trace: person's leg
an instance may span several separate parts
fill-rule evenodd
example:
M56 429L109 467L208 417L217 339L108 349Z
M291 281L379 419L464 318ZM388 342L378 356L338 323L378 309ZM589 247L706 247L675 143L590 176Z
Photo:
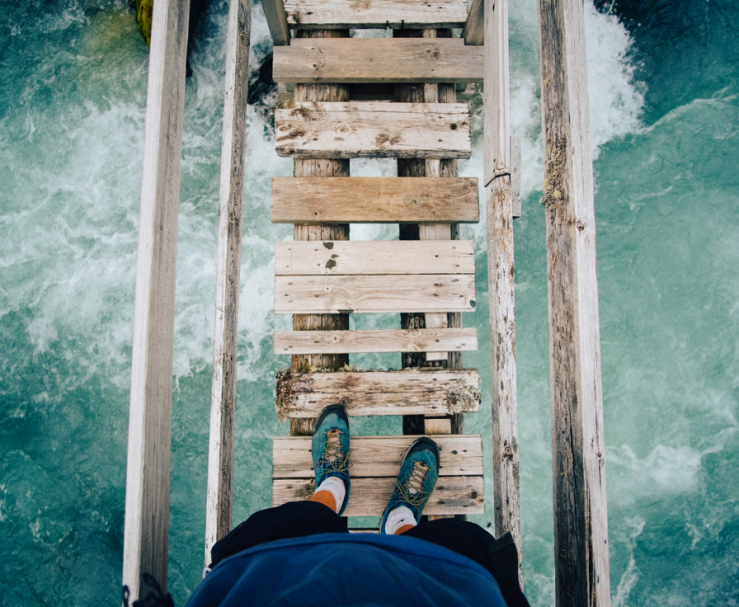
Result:
M342 406L326 407L318 419L312 445L313 458L316 480L316 490L312 496L301 502L291 502L275 508L265 509L254 514L215 544L211 551L211 568L226 558L256 545L288 538L302 537L324 533L347 532L346 520L338 516L345 510L349 497L350 480L348 470L350 441L348 419Z

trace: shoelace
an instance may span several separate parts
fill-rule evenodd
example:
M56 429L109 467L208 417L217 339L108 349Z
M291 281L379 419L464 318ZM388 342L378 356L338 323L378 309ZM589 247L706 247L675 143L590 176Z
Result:
M403 501L417 508L424 505L430 495L424 488L424 484L429 466L421 461L417 460L413 462L413 466L403 482L397 481L397 488L401 496Z
M325 448L322 456L318 463L318 467L325 473L342 473L347 471L349 467L349 450L344 455L341 444L342 431L334 428L325 432Z

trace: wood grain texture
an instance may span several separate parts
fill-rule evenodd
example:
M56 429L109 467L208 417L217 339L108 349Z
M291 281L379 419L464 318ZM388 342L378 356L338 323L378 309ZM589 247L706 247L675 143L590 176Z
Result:
M478 46L467 46L460 38L401 38L353 38L342 40L293 40L290 46L275 47L273 77L275 82L316 83L436 83L483 82L483 49Z
M405 275L401 276L276 276L275 281L275 299L274 312L280 314L300 314L402 312L471 312L476 308L474 275Z
M350 416L383 415L426 415L439 416L451 413L472 412L479 410L479 376L476 370L427 369L410 371L313 373L284 372L278 373L276 409L281 416L291 418L316 417L329 404L342 404Z
M345 331L303 331L275 332L273 336L273 350L275 354L312 354L401 352L408 351L423 352L477 350L477 329L466 329L379 330Z
M476 178L457 178L440 180L408 177L397 177L389 178L373 177L359 178L324 177L320 178L272 178L272 221L276 223L402 223L447 222L471 223L479 221L478 182Z
M251 3L247 0L231 0L228 13L223 127L220 182L213 368L212 379L205 544L205 565L211 564L211 547L231 530L231 505L234 443L234 422L236 395L236 375L241 239L248 86L248 64L251 23Z
M348 177L350 172L349 160L315 159L295 159L294 164L294 177L299 178L317 178ZM334 241L349 240L350 228L348 223L317 224L307 225L298 222L294 228L294 241ZM349 88L345 85L331 84L305 85L297 84L294 90L295 102L349 101ZM341 330L349 330L349 314L323 314L301 315L296 314L293 318L293 327L294 331ZM294 355L292 361L292 369L301 369L314 367L319 369L336 370L349 363L349 356L344 353L330 354ZM314 38L345 38L349 36L349 30L298 30L295 36ZM314 428L315 419L291 419L291 435L312 435Z
M288 25L287 16L283 0L262 0L262 6L267 23L273 43L273 45L277 47L290 44L290 31Z
M484 487L483 476L470 476L468 477L440 477L424 509L424 514L484 514ZM352 494L344 516L381 516L392 494L396 481L394 477L383 477L381 478L359 478L352 482ZM310 496L314 490L314 481L311 477L304 479L277 479L273 481L273 507L291 501L301 500Z
M512 208L512 215L514 219L520 217L522 213L522 197L521 188L522 184L521 147L520 138L512 135L510 139L511 161L511 186Z
M494 505L495 509L495 534L497 538L508 532L512 534L518 550L521 555L521 535L516 371L514 271L514 252L510 179L508 164L509 151L508 24L508 0L486 0L485 37L486 60L485 67L484 158L486 189L488 277L492 401Z
M431 2L424 0L405 0L401 2L394 0L367 0L363 2L348 3L342 0L286 0L285 8L289 25L294 28L308 29L415 28L461 28L467 19L467 0L438 0Z
M189 0L159 0L154 7L149 65L145 127L134 315L123 553L123 584L129 587L131 601L147 594L150 588L141 580L141 574L148 573L155 577L166 592L168 547L171 421L177 241L180 177L185 87L185 72L188 29Z
M467 19L462 33L462 37L467 45L475 45L480 46L484 44L485 35L484 20L484 16L485 0L472 0Z
M596 238L583 5L579 0L538 0L546 177L542 201L545 208L549 302L550 369L552 408L554 510L555 592L557 607L606 606L610 605L609 559L604 432L596 250Z
M244 160L246 144L246 117L248 86L248 64L251 6L246 0L231 1L229 11L225 84L223 140L222 145L216 283L216 305L214 337L214 358L211 403L205 550L206 565L210 563L210 551L214 543L227 534L231 528L231 506L235 401L236 395L236 346L238 330L238 308L241 238L241 227L244 181Z
M474 254L472 241L379 241L317 242L277 241L275 245L275 274L279 276L296 275L383 275L406 274L474 274Z
M408 104L377 102L325 103L296 103L293 109L275 109L275 128L276 150L279 156L301 158L350 158L369 157L470 158L471 146L468 108L466 104Z
M350 448L352 483L356 478L397 477L404 456L410 446L419 436L352 436ZM452 435L433 437L440 451L440 464L439 477L483 475L483 461L482 440L480 436L467 436ZM311 437L275 437L273 441L273 479L309 478L313 476L314 470L311 452Z

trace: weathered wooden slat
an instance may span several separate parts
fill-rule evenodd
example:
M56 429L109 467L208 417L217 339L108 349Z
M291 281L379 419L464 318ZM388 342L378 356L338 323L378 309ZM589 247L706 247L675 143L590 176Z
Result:
M123 552L123 584L129 587L131 603L149 592L149 588L141 578L142 573L151 573L166 591L168 550L171 421L177 243L180 176L185 88L185 72L188 31L189 0L160 0L154 4L148 76L139 231L134 314Z
M273 338L274 354L308 354L404 352L409 351L420 352L477 350L477 329L465 329L378 330L346 331L301 331L275 332Z
M462 33L462 37L467 45L475 45L479 46L484 44L485 35L484 26L484 10L485 0L472 0L467 19Z
M272 179L272 221L276 223L399 223L447 222L471 223L479 221L478 182L476 178L450 178L441 180L428 178L400 177L387 178L373 177L340 177L300 178L280 177Z
M347 2L343 0L286 0L285 5L288 22L291 28L311 29L428 28L462 28L467 18L467 0L436 0L432 2L425 0L366 0L362 2Z
M248 88L248 64L251 23L251 0L231 0L228 15L223 126L219 209L214 341L214 358L212 378L205 544L205 565L211 564L211 547L231 530L231 510L236 378L242 211L244 184L244 163L246 148L246 123Z
M457 38L353 38L349 39L294 39L290 45L274 48L273 78L275 82L330 83L334 82L355 83L438 83L481 82L483 78L483 47L465 45L464 40Z
M275 313L282 314L366 313L389 312L472 312L476 307L474 275L460 275L351 276L275 276Z
M275 244L275 275L383 275L406 274L474 274L474 254L472 241L342 241L315 242L279 241Z
M287 16L283 0L262 0L262 6L274 46L278 47L290 44L290 31L288 25Z
M351 436L351 469L352 483L356 478L369 477L397 477L405 453L417 436ZM440 450L440 476L475 476L483 474L483 461L482 440L480 436L449 435L433 437ZM312 437L278 437L273 439L273 479L310 478L314 473L311 451Z
M509 159L509 70L508 47L508 0L486 0L485 19L486 60L485 64L484 163L486 194L489 311L492 402L493 465L495 521L495 535L499 537L507 532L511 532L520 554L521 544L517 398L515 335L514 256Z
M466 104L410 104L375 102L335 102L309 103L303 102L290 109L275 110L275 127L276 149L279 156L301 158L415 157L430 158L470 158L471 146L468 108Z
M440 416L452 413L473 412L479 410L480 395L479 386L479 376L476 370L430 369L411 371L312 373L282 372L278 374L276 409L280 419L293 418L317 417L324 408L331 404L342 404L350 416L385 415L425 415Z
M520 138L513 135L510 139L511 161L511 178L512 216L514 219L520 217L522 213L522 201L521 146Z
M482 476L470 476L466 477L440 477L432 494L424 509L424 514L483 514L485 510L484 505L484 484ZM380 516L384 510L393 491L396 482L396 478L384 477L382 478L360 478L352 481L351 498L344 516ZM301 500L310 496L314 490L314 481L311 477L304 479L277 479L273 481L273 507L291 501Z
M546 221L553 460L555 596L557 607L591 606L606 607L610 604L609 552L603 410L594 199L583 3L579 0L538 0L544 138L546 154L543 202Z

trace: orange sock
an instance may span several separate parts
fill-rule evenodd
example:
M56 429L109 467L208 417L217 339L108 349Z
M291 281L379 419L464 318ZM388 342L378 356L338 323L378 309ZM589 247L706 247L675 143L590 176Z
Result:
M399 535L404 533L415 527L415 525L410 524L406 524L401 527L396 531L394 535Z
M310 501L320 503L330 508L334 512L336 512L336 500L331 492L327 490L320 490L308 498L307 497L307 501Z

